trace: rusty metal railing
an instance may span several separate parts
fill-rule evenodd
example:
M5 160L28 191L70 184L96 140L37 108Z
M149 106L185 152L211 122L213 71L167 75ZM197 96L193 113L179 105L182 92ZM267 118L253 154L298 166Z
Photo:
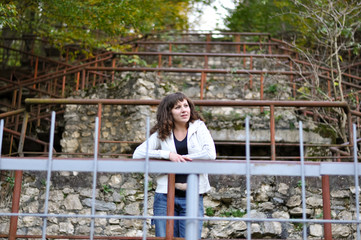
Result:
M298 101L287 101L283 102L277 101L231 101L209 100L195 100L194 103L198 106L211 106L215 107L228 106L234 107L238 106L245 107L270 107L272 113L276 107L335 107L344 109L344 110L350 118L351 113L347 104L342 102L320 102ZM36 104L59 104L98 105L98 120L97 125L100 130L102 115L102 105L155 105L159 104L159 100L141 100L129 99L125 100L117 99L26 99L25 103L29 105ZM329 181L326 175L322 176L324 204L324 220L331 220L330 212L328 207L330 203L329 194ZM20 198L21 184L21 178L22 172L18 170L16 173L14 189L13 205L12 212L15 214L19 211L19 207L18 202ZM272 155L271 159L273 163L280 164L276 161L275 152L275 123L274 114L270 114L271 117L270 122L270 128L271 134L270 144ZM21 236L16 235L16 225L17 217L15 215L10 218L12 218L9 236L12 238ZM21 144L24 142L27 123L26 122L28 118L26 115L24 119L21 138L22 139ZM328 237L325 239L329 239L330 230L327 230L326 226L330 226L330 222L325 221L325 233ZM352 127L349 127L350 142L349 147L353 146L352 135L353 137ZM23 235L23 237L27 237L31 238L36 236ZM81 238L81 236L71 236L70 238ZM116 239L124 239L122 238L116 237ZM172 199L167 202L171 203ZM46 237L51 238L51 235ZM351 125L350 121L347 122ZM98 138L98 144L100 141ZM170 184L172 188L172 183L170 183Z
M137 41L138 45L174 44L185 45L194 44L211 46L216 45L239 46L243 43L243 53L225 54L227 53L183 53L171 52L173 47L169 47L169 52L156 52L120 53L126 55L130 55L137 54L138 56L147 55L158 56L158 66L155 68L135 67L117 67L116 57L119 53L105 53L96 57L95 61L91 61L81 65L71 67L59 61L51 61L47 58L41 57L11 48L5 48L11 51L16 51L22 54L28 54L34 64L31 65L34 67L33 77L19 82L1 79L8 84L0 90L0 94L4 94L12 91L14 96L10 109L15 109L21 107L23 89L26 88L36 93L40 96L59 97L63 97L67 96L66 90L75 91L99 84L99 83L114 82L116 71L135 71L164 72L177 72L200 73L200 99L204 99L204 90L207 86L207 75L212 74L221 74L248 75L249 79L249 87L252 88L254 75L259 76L260 94L260 100L264 100L264 78L266 74L277 74L289 76L293 91L293 97L296 98L297 89L296 88L298 83L301 87L301 77L295 78L301 74L305 78L311 76L309 72L300 72L293 66L295 63L307 66L307 63L301 61L296 59L291 59L289 55L275 54L246 54L246 45L266 47L284 43L271 39L274 42L262 42L263 37L269 38L269 34L253 33L213 33L217 35L232 36L233 42L225 42L213 41L211 32L206 34L207 37L205 42L175 42ZM249 57L249 69L209 69L208 62L208 58L217 56L232 57L242 58L245 66L245 59ZM172 67L172 56L179 56L186 57L193 56L202 56L204 59L204 68L195 69L177 68L162 68L162 56L168 56L168 65ZM253 69L253 58L259 58L257 57L286 59L288 62L288 71L266 71ZM345 80L344 85L349 89L357 89L352 94L356 97L356 102L359 102L360 87L356 84L349 83ZM58 71L48 74L40 74L44 70L49 71L40 61L45 63L49 60ZM240 36L260 36L260 42L240 42ZM330 97L332 96L330 85L330 78L327 74L318 76L326 80L328 88L327 92ZM40 107L34 108L39 126L41 115ZM345 74L345 76L355 80L360 80L361 77ZM360 104L351 112L355 115L359 114ZM194 35L205 34L201 33L187 32L180 35ZM19 126L19 117L16 117L17 122L12 125ZM311 85L313 95L316 88ZM112 67L99 67L111 64ZM360 125L359 117L357 118L358 127ZM329 69L320 68L328 72ZM42 70L39 69L42 64L43 66ZM236 49L235 52L241 52Z

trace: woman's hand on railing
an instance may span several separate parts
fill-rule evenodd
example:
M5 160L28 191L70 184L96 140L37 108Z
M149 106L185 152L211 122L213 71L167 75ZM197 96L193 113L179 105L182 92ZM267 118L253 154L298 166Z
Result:
M171 152L169 155L169 157L170 161L177 162L183 162L192 161L192 159L188 157L177 154L178 153Z

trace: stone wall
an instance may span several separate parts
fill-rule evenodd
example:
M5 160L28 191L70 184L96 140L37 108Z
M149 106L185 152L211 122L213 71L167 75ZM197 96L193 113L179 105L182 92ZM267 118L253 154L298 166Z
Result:
M77 93L73 98L106 99L160 99L168 92L182 91L191 98L195 99L199 98L199 74L177 75L168 74L123 72L118 74L114 84L106 84ZM263 177L252 177L251 208L251 216L259 218L280 218L284 219L299 218L302 214L299 178ZM144 183L143 175L138 173L130 174L108 174L98 173L96 204L97 215L139 215L143 214ZM245 117L250 117L252 133L251 142L269 141L269 112L254 108L215 108L205 107L200 110L205 117L213 138L218 141L245 141L244 127ZM56 172L52 177L49 204L49 213L60 214L90 214L92 174L72 172ZM145 138L145 120L148 115L153 126L157 107L141 106L127 106L103 105L100 139L112 141L133 141L142 142ZM204 198L206 216L229 216L240 217L245 216L246 206L245 180L243 176L210 176L212 189ZM65 122L63 136L61 141L62 151L66 153L73 152L80 153L84 156L92 155L93 151L95 117L97 116L97 106L75 105L67 105L64 117ZM230 72L229 76L209 76L205 93L206 99L259 99L259 83L255 80L253 88L249 86L249 76L236 76ZM291 108L276 108L276 138L278 142L298 142L298 120L304 120L305 137L309 143L330 143L331 139L322 137L313 130L317 128L309 118L302 118ZM45 173L27 172L24 177L21 199L21 212L37 213L43 211L45 194ZM332 200L332 216L336 219L354 219L354 191L352 181L347 178L333 178L331 194ZM95 220L95 235L118 236L142 236L142 221L113 218ZM302 233L300 224L276 222L252 223L253 238L292 238L301 239ZM204 221L202 238L242 238L246 236L246 223L242 221L231 222L227 221ZM53 235L58 234L85 235L90 233L90 219L75 218L49 218L47 233ZM307 193L307 214L310 219L322 218L322 201L320 179L309 178L306 183ZM278 90L268 92L270 98L285 100L291 96L291 89L286 83L288 79L278 76L267 76L265 83L269 87L277 83ZM41 234L42 223L40 218L30 217L19 218L18 234ZM130 144L101 143L98 152L108 154L131 154L135 146ZM334 238L354 239L355 226L347 225L333 225ZM319 239L323 236L321 224L313 224L308 227L309 239ZM148 214L152 216L152 204L156 180L151 177L149 183ZM3 216L0 220L0 233L7 233L9 226L9 219ZM0 208L1 212L9 212L11 208L9 202L2 199ZM149 235L154 236L154 229L148 220ZM213 60L213 65L222 64L222 61ZM255 66L262 66L261 62Z
M281 177L251 177L251 216L257 218L268 218L285 219L302 218L301 184L299 178ZM143 175L138 173L130 174L107 174L99 173L96 194L96 214L103 215L127 215L131 216L143 214L144 185ZM49 204L49 214L91 214L91 191L92 177L91 173L61 172L54 172L51 181ZM204 198L205 216L228 217L246 217L246 189L244 176L226 175L228 176L210 176L212 189ZM355 189L351 178L331 177L331 213L333 219L350 220L355 218ZM29 172L24 174L24 179L20 204L20 211L30 213L40 213L44 212L46 173ZM302 239L302 223L276 222L252 222L252 238L259 238ZM95 234L106 236L142 236L142 221L116 218L95 219ZM246 223L242 221L204 221L202 238L246 238ZM60 218L50 217L48 221L47 233L51 235L86 235L90 233L90 219L84 218ZM322 206L321 178L307 178L306 185L306 211L308 219L321 219L323 215ZM18 234L41 234L42 221L39 217L19 217ZM355 234L356 225L348 224L332 224L333 239L356 239ZM321 239L323 235L322 224L309 224L308 229L308 239ZM152 205L155 186L154 179L150 176L149 183L147 214L152 215ZM9 228L9 221L8 217L1 217L0 222L0 233L7 233ZM10 212L11 207L1 200L0 212ZM148 222L149 236L154 236L154 227Z

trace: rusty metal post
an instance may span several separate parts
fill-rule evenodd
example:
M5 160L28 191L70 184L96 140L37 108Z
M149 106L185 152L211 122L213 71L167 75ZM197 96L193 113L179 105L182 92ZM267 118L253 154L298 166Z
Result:
M158 54L158 68L161 68L162 66L162 54ZM161 74L160 70L159 72L158 70L157 75L160 76Z
M20 200L21 190L23 171L19 170L16 170L15 173L14 187L13 191L12 206L12 213L18 213L19 211ZM27 126L27 124L29 117L29 113L25 110L23 121L21 133L18 150L20 157L24 157L23 150ZM18 221L18 217L13 215L10 219L9 236L9 240L15 240L16 238L17 227Z
M252 81L253 76L254 75L250 74L249 79L249 85L251 90L253 86L253 79ZM253 58L254 57L250 56L250 70L253 70Z
M168 66L171 67L172 65L172 57L173 56L169 55ZM170 42L169 47L169 52L172 52L172 45Z
M65 91L66 77L66 70L64 70L64 75L62 79L62 95L60 96L64 97L65 95Z
M97 75L94 71L93 73L93 81L92 86L94 87L96 84L96 79ZM97 63L98 58L96 55L96 61L94 65L95 68L99 67L98 66L98 61ZM136 65L136 62L134 62L134 65Z
M111 75L111 79L112 83L114 83L115 77L115 71L112 71ZM116 59L114 55L113 56L112 63L112 67L115 68L116 64Z
M201 79L200 94L200 98L202 101L203 97L204 87L206 80L206 76L205 72L202 72L201 75Z
M77 74L76 81L76 91L80 90L79 89L80 75L80 70ZM114 74L111 76L114 77ZM112 79L113 81L113 78Z
M276 154L275 137L275 126L274 109L274 105L270 105L270 132L271 150L271 160L274 161L276 160Z
M246 59L244 56L243 61L243 66L245 70L246 68ZM243 54L247 53L246 52L246 44L243 44Z
M323 219L327 220L331 220L331 215L330 196L330 192L329 177L328 175L324 175L323 177L322 175L322 186L323 206ZM332 230L331 223L324 223L324 239L327 240L332 240Z
M206 48L206 52L210 52L211 47L212 46L207 43L211 42L211 34L206 34L206 42L207 40Z
M158 54L158 67L161 68L162 66L162 54ZM159 72L158 71L158 73L159 73Z
M168 184L167 203L167 216L174 216L174 208L175 188L175 174L168 174ZM166 240L170 240L173 239L174 233L174 219L167 219L166 224Z
M268 49L269 54L272 54L272 49L271 44L269 44ZM268 42L271 43L271 41L269 38Z
M208 69L208 57L206 54L204 57L204 62L205 60L204 64L204 68L207 69Z

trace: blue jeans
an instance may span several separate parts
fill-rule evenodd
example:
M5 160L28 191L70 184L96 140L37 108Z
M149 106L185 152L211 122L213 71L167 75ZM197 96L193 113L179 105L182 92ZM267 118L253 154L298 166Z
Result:
M155 193L153 211L155 216L167 216L167 194ZM175 196L174 216L186 216L186 197L179 197ZM156 237L166 237L166 219L154 219ZM178 237L185 238L185 233L186 221L184 220L174 220L174 237ZM199 197L199 207L198 216L203 217L204 210L203 209L203 197L201 194ZM203 221L199 221L199 233L198 237L200 240L202 229Z

